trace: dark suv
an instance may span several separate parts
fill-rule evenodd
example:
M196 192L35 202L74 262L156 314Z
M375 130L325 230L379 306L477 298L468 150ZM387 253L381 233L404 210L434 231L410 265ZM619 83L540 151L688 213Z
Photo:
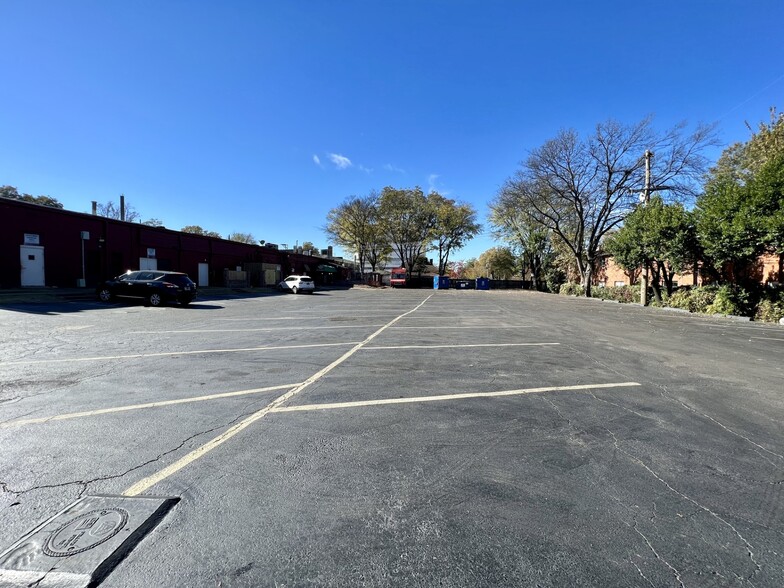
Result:
M151 306L158 306L165 302L178 302L186 306L196 297L197 291L196 285L185 273L164 271L145 270L141 271L128 271L127 273L105 282L96 289L100 301L108 302L117 297L142 298Z

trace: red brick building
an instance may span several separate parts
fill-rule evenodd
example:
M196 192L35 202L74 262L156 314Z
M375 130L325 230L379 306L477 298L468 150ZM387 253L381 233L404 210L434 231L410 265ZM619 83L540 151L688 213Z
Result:
M158 269L187 272L200 286L224 285L225 270L244 269L252 286L273 285L290 273L309 273L320 284L350 277L350 270L328 259L265 247L192 234L33 204L11 199L0 198L0 288L14 288L22 286L94 287L107 278L121 274L130 269Z

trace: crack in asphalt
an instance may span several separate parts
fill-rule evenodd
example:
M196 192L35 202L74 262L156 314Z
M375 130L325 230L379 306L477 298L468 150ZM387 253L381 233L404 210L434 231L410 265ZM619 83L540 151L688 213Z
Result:
M731 434L740 438L761 450L784 461L784 455L774 452L755 442L746 436L734 430L707 414L701 412L687 404L679 399L673 397L669 394L666 386L653 383L651 383L662 390L662 396L674 402L676 402L691 412L697 415L709 420ZM779 465L764 456L760 456L774 466Z
M644 541L656 558L667 566L673 573L681 588L686 588L682 580L680 572L658 553L649 540L640 530L639 530L636 519L633 525L629 525ZM653 585L642 573L642 572L637 568L641 575ZM637 567L635 563L635 567Z
M194 438L225 428L233 424L239 420L253 413L252 409L251 411L246 411L237 416L227 423L216 426L196 433L190 436L185 439L175 447L160 454L156 457L134 466L119 474L101 476L87 480L78 480L53 484L39 485L21 490L17 490L10 488L6 482L0 481L0 490L4 493L8 493L16 496L20 496L36 490L67 487L76 485L81 486L78 496L81 498L88 489L89 485L97 482L121 478L132 472L151 464L159 461L166 456L177 451Z
M650 473L653 477L667 488L667 489L693 504L699 509L713 517L731 529L744 545L749 557L756 568L746 580L751 583L751 579L761 570L761 566L757 561L754 554L753 547L749 541L728 521L716 512L675 488L640 459L632 455L620 447L620 443L615 433L605 427L605 430L612 436L616 450L622 453ZM635 531L639 532L636 528L636 520L635 523Z

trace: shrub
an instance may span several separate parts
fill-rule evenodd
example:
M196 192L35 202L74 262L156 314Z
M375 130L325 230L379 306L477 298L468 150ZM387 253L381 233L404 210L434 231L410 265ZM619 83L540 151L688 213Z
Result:
M754 316L754 321L773 322L777 322L784 317L784 291L777 294L775 292L765 296L759 303L756 309Z
M701 286L693 289L689 291L689 297L688 308L690 312L699 313L708 313L708 310L715 300L718 287L714 286Z
M614 300L623 303L631 303L639 300L640 294L640 285L633 285L631 286L614 286L601 288L597 287L592 289L592 297L599 298L606 300Z
M703 286L701 287L687 289L685 288L677 290L668 300L667 304L671 307L684 309L694 313L706 313L711 312L709 309L715 300L718 289L716 286Z
M556 267L552 267L546 271L545 281L548 291L555 293L560 293L560 288L566 281L566 275L563 271Z
M748 315L750 310L749 299L749 295L743 288L733 285L722 285L716 291L715 296L712 302L705 311L710 314L737 315Z
M560 286L559 294L566 296L584 296L584 290L581 284L569 283L565 283Z
M691 290L687 288L682 288L674 292L668 299L668 306L675 308L678 308L686 310L690 310L690 306Z

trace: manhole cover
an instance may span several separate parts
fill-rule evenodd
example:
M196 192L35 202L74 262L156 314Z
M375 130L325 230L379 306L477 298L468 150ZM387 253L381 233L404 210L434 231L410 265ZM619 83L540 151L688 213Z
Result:
M161 519L179 499L166 497L86 496L82 498L36 528L0 554L0 586L25 586L34 585L40 588L51 586L85 587L100 582Z

